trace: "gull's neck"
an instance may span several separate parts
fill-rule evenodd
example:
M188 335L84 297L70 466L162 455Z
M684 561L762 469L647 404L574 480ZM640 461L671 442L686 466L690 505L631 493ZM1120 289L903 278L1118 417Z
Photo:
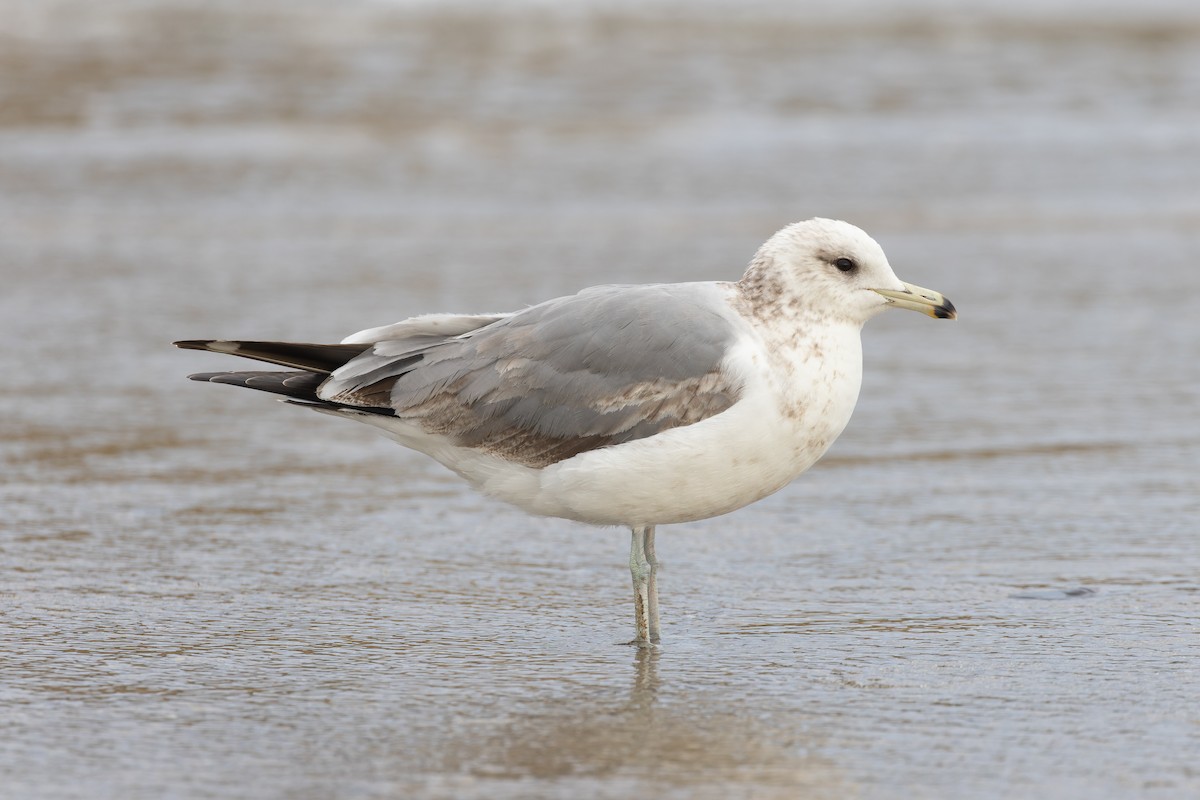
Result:
M733 284L736 289L738 310L754 324L771 329L785 328L794 331L811 331L835 322L833 316L824 309L814 306L795 294L785 280L771 255L760 251L754 258L741 279Z
M741 279L735 283L740 299L745 307L743 311L753 318L773 317L777 316L779 307L785 303L783 299L785 291L784 285L780 279L771 256L760 251L755 256Z
M827 408L832 400L840 410L825 421L832 421L831 430L841 431L854 405L861 380L861 325L812 304L796 294L769 254L760 252L755 257L741 280L734 284L738 311L753 327L763 343L772 367L772 380L778 383L782 403L801 417L813 408Z

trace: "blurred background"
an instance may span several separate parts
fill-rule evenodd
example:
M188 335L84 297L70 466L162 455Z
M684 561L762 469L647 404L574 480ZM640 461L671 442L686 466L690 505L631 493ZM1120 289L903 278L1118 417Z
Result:
M0 510L0 795L14 797L617 797L650 790L662 797L1182 797L1200 793L1197 646L1200 357L1200 13L1192 2L858 0L854 3L210 0L0 0ZM185 374L237 365L169 347L172 339L220 337L328 341L425 311L506 311L598 283L736 279L759 244L784 224L815 215L847 218L878 238L901 279L943 291L961 310L956 324L892 313L864 331L866 379L855 419L821 466L778 495L729 517L662 530L665 647L647 655L614 645L631 637L625 533L534 518L469 493L437 465L359 429L229 389L187 383Z

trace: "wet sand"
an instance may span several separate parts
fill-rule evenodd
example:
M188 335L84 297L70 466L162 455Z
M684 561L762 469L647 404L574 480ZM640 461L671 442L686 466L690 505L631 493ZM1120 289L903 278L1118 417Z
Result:
M1098 12L1007 5L966 15L931 4L867 5L828 18L783 5L629 8L391 4L111 2L1 3L0 69L0 373L0 576L0 797L599 798L1187 797L1200 793L1198 463L1200 248L1200 16L1180 2ZM649 654L618 645L633 634L625 532L533 518L470 493L439 466L361 429L239 391L185 382L185 373L229 367L224 359L170 349L170 340L216 336L324 340L428 310L508 310L597 283L735 279L760 241L785 223L816 214L850 219L877 236L902 278L946 292L962 313L953 325L892 313L867 326L864 391L851 426L818 467L775 497L723 518L660 530L665 646Z

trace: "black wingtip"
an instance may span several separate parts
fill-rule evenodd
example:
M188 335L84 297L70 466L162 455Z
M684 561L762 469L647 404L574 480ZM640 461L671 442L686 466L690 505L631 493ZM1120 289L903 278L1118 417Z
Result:
M314 373L330 374L370 348L371 344L326 344L222 339L218 340L181 340L173 343L176 347L232 355Z
M213 378L227 373L211 373L195 373L187 375L187 379L202 382L212 382Z

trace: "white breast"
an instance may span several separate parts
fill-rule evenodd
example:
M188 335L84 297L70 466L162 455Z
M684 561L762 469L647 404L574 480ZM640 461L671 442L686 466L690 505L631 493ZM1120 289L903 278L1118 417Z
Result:
M816 462L846 426L856 402L861 380L861 351L858 330L850 327L832 330L821 342L765 342L748 339L730 354L729 365L746 376L743 398L727 411L696 424L667 431L648 438L585 453L540 471L537 494L526 502L503 497L533 512L598 524L662 524L707 518L727 513L776 492Z

